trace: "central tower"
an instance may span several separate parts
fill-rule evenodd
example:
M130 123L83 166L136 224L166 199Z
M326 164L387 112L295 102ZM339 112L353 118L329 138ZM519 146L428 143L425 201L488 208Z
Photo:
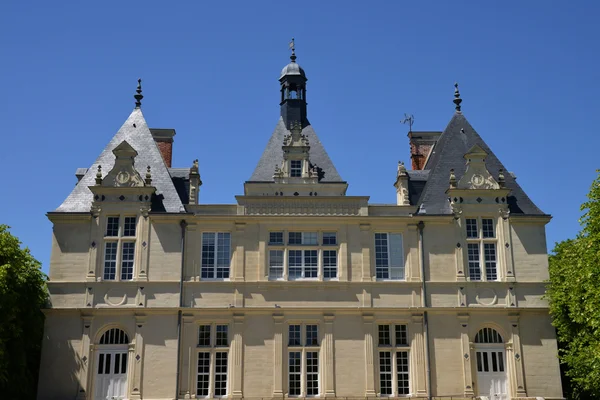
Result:
M296 61L294 38L290 44L292 52L289 63L282 69L280 79L281 101L280 105L281 109L281 114L286 128L289 129L293 122L299 122L303 128L308 124L307 119L306 85L307 79L304 71Z

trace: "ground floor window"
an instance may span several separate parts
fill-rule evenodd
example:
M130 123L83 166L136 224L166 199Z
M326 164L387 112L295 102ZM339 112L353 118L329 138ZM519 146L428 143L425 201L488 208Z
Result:
M211 389L215 397L222 397L227 395L228 358L228 352L224 351L209 352L198 352L197 385L196 395L200 397L210 397Z

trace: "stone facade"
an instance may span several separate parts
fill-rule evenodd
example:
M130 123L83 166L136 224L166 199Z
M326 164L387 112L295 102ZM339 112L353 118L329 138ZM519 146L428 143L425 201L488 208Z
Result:
M188 183L186 197L177 192L183 206L180 212L164 212L156 202L172 193L154 181L163 165L139 165L140 155L156 145L148 128L146 145L130 143L138 155L118 161L123 147L113 145L115 162L97 173L95 163L88 173L97 176L96 181L82 179L94 196L85 198L88 212L59 210L48 214L53 226L49 289L52 303L46 315L38 399L141 399L333 397L350 398L396 397L462 399L486 396L490 399L562 399L556 339L543 295L548 272L545 231L550 216L515 212L507 200L516 189L506 188L500 175L487 170L486 150L476 148L459 162L468 166L453 182L450 170L444 170L449 213L424 214L427 202L411 203L407 193L419 186L402 164L397 182L398 205L370 205L367 197L345 197L345 182L320 181L305 164L294 177L292 160L311 162L310 138L300 149L287 152L272 181L246 181L245 192L234 205L202 205L197 163L188 174L168 169L175 186L179 175ZM496 397L482 384L494 367L507 394ZM472 259L475 246L481 246L479 278ZM484 331L499 336L481 343ZM138 178L123 175L134 168L140 172ZM479 184L482 168L488 175L484 186ZM119 339L109 336L112 330L127 334ZM386 356L390 355L390 376L386 376ZM127 121L118 134L127 137ZM300 342L294 342L296 326L300 331ZM493 267L487 255L494 248ZM299 371L294 370L296 355L299 359ZM301 90L303 81L293 77ZM474 237L473 231L489 230ZM292 194L301 186L302 194Z

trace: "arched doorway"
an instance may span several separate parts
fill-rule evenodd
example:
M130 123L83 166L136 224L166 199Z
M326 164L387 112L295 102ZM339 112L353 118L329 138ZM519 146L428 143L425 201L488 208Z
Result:
M483 328L476 334L475 339L476 360L478 395L487 397L491 400L509 400L508 389L508 378L506 364L506 355L504 342L502 336L495 330L491 328Z
M128 346L129 342L129 338L126 332L118 328L110 328L100 338L97 349L95 369L94 396L94 400L121 400L127 397Z

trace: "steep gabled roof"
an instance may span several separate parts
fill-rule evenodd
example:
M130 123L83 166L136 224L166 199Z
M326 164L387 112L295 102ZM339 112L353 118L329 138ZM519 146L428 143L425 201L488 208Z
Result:
M145 120L140 108L135 108L123 125L107 145L91 167L85 173L66 200L57 208L55 212L85 212L90 211L92 200L92 194L88 187L94 185L97 166L101 164L104 177L114 167L115 157L112 151L125 140L139 153L135 158L135 168L141 175L145 176L147 166L151 166L152 176L152 185L156 187L157 198L153 200L152 211L181 212L183 208L182 203L173 183L172 179Z
M252 182L272 182L275 166L281 166L283 159L283 152L282 148L284 136L291 132L286 128L282 118L280 118L270 139L249 181ZM344 182L340 176L311 125L309 124L303 128L302 132L308 139L310 147L309 155L311 163L316 165L321 168L324 173L321 182Z
M470 124L461 112L456 112L434 147L434 152L423 169L430 170L429 176L419 202L419 213L434 214L451 214L451 209L445 192L449 186L450 169L454 169L457 179L461 178L465 172L466 166L464 156L472 146L477 145L487 152L486 167L497 180L499 169L507 170L496 156ZM505 187L512 190L507 200L512 214L545 215L529 198L516 181L509 173L505 173Z

